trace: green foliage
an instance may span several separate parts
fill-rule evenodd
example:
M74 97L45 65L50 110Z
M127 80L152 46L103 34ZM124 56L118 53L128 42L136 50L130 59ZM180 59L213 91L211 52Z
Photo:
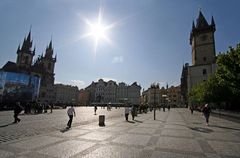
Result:
M220 85L224 85L224 86L228 87L231 92L231 93L228 94L229 102L233 104L238 103L240 102L240 45L239 43L235 49L231 47L230 46L229 52L228 50L226 54L221 54L219 55L217 60L218 68L216 73L216 77Z
M204 102L204 92L203 83L201 83L197 85L192 88L188 94L188 97L189 101L195 104Z
M230 47L229 51L226 53L218 55L217 60L217 70L215 74L209 77L207 81L199 84L191 89L188 95L189 101L193 103L197 103L212 102L216 103L223 102L230 103L230 107L228 108L238 109L240 108L236 105L240 103L240 45L239 43L235 49Z

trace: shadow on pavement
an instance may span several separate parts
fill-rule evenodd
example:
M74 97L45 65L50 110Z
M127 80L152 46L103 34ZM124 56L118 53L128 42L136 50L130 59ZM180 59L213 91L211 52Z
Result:
M60 130L60 132L64 133L70 130L71 129L67 127L65 128Z
M11 125L16 124L14 123L7 123L9 124L1 125L0 124L0 128L3 128L8 126Z
M189 127L190 129L196 131L206 133L210 133L214 131L212 130L207 128L199 127Z
M134 121L136 122L143 123L143 121L135 120Z
M203 124L200 122L191 122L194 124Z
M227 127L216 125L210 125L210 127L214 127L221 128L225 129L234 130L240 131L240 129L236 128Z
M159 121L163 123L167 121L165 121L157 119L153 121Z

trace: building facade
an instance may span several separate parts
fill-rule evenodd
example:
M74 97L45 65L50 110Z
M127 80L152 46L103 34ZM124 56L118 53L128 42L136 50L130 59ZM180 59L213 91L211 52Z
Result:
M172 86L168 88L167 91L167 95L169 104L174 107L183 107L184 105L182 104L181 95L181 87L179 86L173 87L175 86Z
M140 103L140 96L141 86L139 85L135 82L131 85L128 85L122 82L118 84L114 81L110 80L111 81L106 82L101 79L99 79L98 82L93 82L87 87L85 89L89 94L89 103L95 103L110 104L108 103L115 104L126 103L126 102L133 105L139 105Z
M58 104L71 104L75 105L79 103L79 91L77 86L66 85L60 84L55 84L54 87L55 98L54 102Z
M145 105L152 106L152 107L156 105L157 106L169 105L173 107L182 107L181 100L181 90L180 86L175 86L177 87L171 86L169 89L167 85L167 88L162 87L161 89L159 85L151 85L147 90L143 91L142 96L142 102L141 104Z
M87 90L81 89L79 92L79 105L86 106L90 104L90 101L89 103L90 99L90 94Z

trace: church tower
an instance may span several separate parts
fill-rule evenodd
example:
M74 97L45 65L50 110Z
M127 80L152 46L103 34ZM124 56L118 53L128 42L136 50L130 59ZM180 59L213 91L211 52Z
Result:
M57 56L53 57L53 52L52 41L52 39L46 49L45 54L42 58L42 61L41 61L43 65L45 72L43 75L43 78L42 83L45 85L54 85L54 69L56 61L56 57Z
M212 24L208 24L208 23L203 15L201 11L199 11L199 15L196 22L196 26L193 20L192 29L190 35L190 44L192 48L192 64L193 66L202 65L208 64L215 63L215 57L216 55L215 50L215 46L214 33L216 29L214 19L212 16L211 23Z
M33 51L32 49L32 45L31 34L31 30L30 30L28 35L27 38L25 36L21 49L19 44L19 46L16 53L17 53L17 58L16 63L18 67L25 68L30 68L32 64L33 58L33 57L35 54L35 47Z

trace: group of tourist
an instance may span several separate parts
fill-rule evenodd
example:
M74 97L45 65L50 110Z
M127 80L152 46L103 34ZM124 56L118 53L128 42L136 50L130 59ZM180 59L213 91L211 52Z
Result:
M18 118L18 116L24 109L25 111L25 113L31 112L31 104L25 104L25 106L22 106L20 102L16 102L16 104L14 108L14 122L12 123L17 123L21 121L22 120ZM126 121L130 121L128 119L129 113L131 113L132 119L133 121L136 115L137 116L138 111L136 106L132 106L131 108L128 106L126 106L125 109L125 117ZM72 123L73 119L73 116L76 116L76 113L74 108L72 104L70 108L68 108L67 112L69 119L68 123L67 124L67 128L71 128ZM202 108L202 112L204 116L206 121L206 125L209 125L209 119L211 111L211 110L208 104L204 104L206 105ZM35 112L37 113L42 112L43 108L45 113L45 110L47 110L47 107L45 106L43 106L40 104L37 109L35 106L34 110L35 108L34 114ZM97 106L95 104L94 109L94 114L96 115L97 110ZM191 114L193 114L193 110L194 110L192 106L190 106ZM50 105L51 109L51 114L52 112L53 104ZM170 106L168 109L170 110ZM36 104L32 104L35 105L36 107ZM140 111L141 113L141 108Z
M14 122L12 123L17 123L21 121L22 120L18 118L18 116L23 110L25 114L34 114L47 113L47 110L50 109L50 113L52 113L53 109L53 104L44 104L37 102L30 102L24 103L26 102L21 102L17 101L14 106Z

